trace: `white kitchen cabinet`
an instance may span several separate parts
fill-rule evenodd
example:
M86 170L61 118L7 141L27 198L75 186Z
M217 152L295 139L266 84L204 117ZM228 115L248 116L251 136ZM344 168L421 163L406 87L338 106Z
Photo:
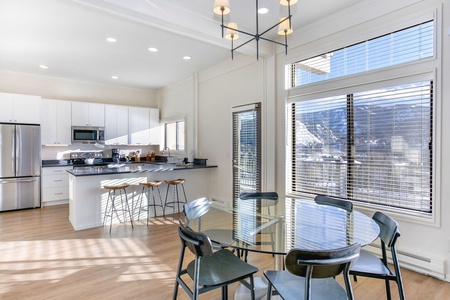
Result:
M149 114L150 118L149 124L150 130L149 135L150 133L150 144L155 145L159 145L160 143L160 131L161 133L160 126L159 113L159 109L155 108L150 108Z
M72 126L92 126L105 127L105 106L104 104L84 102L72 102Z
M2 106L0 113L0 122L15 123L40 124L41 120L40 113L40 101L41 97L37 96L5 93L0 93L0 102Z
M41 102L41 113L42 117L41 130L41 144L48 145L71 144L71 101L42 99Z
M129 126L130 140L130 144L137 145L146 145L150 144L150 121L149 117L150 115L149 108L141 107L129 107Z
M65 204L69 203L69 175L66 171L72 169L72 167L47 167L42 169L42 200L43 206L48 206L52 205Z
M129 121L128 106L116 105L105 105L105 145L127 145L129 142Z

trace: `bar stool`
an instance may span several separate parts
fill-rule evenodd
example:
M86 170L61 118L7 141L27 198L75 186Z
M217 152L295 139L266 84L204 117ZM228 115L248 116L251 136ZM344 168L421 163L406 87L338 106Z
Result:
M104 189L108 190L108 197L105 209L105 213L103 221L103 227L106 221L106 217L109 216L110 218L110 233L111 231L112 224L113 218L114 213L120 222L120 219L118 214L118 210L123 212L124 221L126 221L126 213L128 212L130 219L132 227L134 227L131 212L129 207L126 189L129 185L127 184L119 184L115 185L103 186ZM116 202L119 197L120 201L121 208L118 208ZM125 196L125 204L124 201L123 196ZM118 194L115 192L118 191Z
M142 188L141 194L138 200L139 206L138 219L139 221L141 210L146 210L147 212L147 226L149 217L150 207L153 206L154 214L155 218L156 216L156 206L163 208L163 204L160 190L159 186L160 186L162 182L160 181L155 180L155 181L144 182L140 182L139 185L143 187ZM153 190L156 188L159 196L160 204L156 204L155 195L155 191ZM142 206L142 202L145 194L147 199L147 204L144 206ZM153 201L153 203L151 203L151 198Z
M167 188L164 207L163 208L163 215L165 219L166 213L166 209L168 206L173 208L173 213L175 213L175 206L177 206L177 212L179 213L181 212L180 207L180 203L183 204L183 202L180 202L178 190L178 186L181 185L182 189L183 189L184 197L185 198L184 203L187 203L187 199L184 186L185 179L177 179L173 180L165 180L166 185L167 183ZM173 188L173 201L168 201L168 197L170 186L174 187Z

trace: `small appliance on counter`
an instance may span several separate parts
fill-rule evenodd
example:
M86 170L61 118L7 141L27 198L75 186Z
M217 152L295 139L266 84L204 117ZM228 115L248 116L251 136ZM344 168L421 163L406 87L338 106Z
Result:
M116 148L112 148L111 151L112 153L111 158L112 156L112 161L115 162L119 162L120 160L120 149Z

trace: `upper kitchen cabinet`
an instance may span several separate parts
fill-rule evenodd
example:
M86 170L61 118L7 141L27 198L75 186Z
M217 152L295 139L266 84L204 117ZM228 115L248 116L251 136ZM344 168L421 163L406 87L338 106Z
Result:
M129 118L129 109L127 106L117 105L105 105L105 144L110 145L127 145L129 141L129 126L128 122Z
M150 144L150 138L149 129L150 123L149 116L149 108L141 107L129 107L129 126L130 140L130 144L137 145L146 145Z
M72 126L92 126L105 127L105 104L82 102L72 102Z
M0 122L15 123L40 124L41 120L40 115L40 101L41 97L37 96L16 94L4 93L0 93L0 102L2 107L0 111Z
M159 144L159 109L152 108L138 107L129 107L129 122L130 144L137 145L155 145Z
M160 131L161 133L160 126L159 113L159 109L155 108L150 108L149 114L150 116L150 120L149 124L150 130L150 144L155 145L159 145L160 143Z
M41 130L41 143L44 145L48 145L71 144L71 101L42 99L41 104L41 113L42 117Z

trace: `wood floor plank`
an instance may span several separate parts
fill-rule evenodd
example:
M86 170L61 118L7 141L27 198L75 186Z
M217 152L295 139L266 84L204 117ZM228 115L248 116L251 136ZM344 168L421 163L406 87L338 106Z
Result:
M178 260L180 241L177 235L178 217L150 219L148 227L143 219L136 223L133 230L129 223L115 224L109 234L109 227L74 231L68 219L68 205L59 205L44 208L0 213L0 300L19 299L114 299L171 299L173 291L175 271ZM428 276L402 269L407 299L450 299L450 284ZM359 278L357 282L352 282L356 299L367 300L386 299L383 280ZM261 269L257 275L261 276L264 269L274 269L274 259L271 255L254 253L250 253L249 262ZM201 295L200 299L220 299L220 290ZM393 299L398 299L396 284L391 283ZM239 284L233 284L229 289L230 299ZM189 299L180 288L178 299Z

